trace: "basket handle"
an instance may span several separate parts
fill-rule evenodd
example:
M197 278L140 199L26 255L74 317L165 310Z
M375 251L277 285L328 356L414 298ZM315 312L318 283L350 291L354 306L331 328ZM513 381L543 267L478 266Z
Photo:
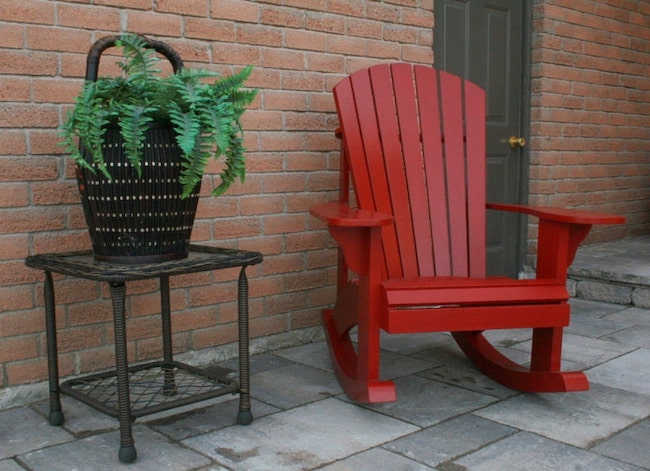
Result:
M102 38L96 41L91 48L87 56L86 81L97 81L100 56L105 50L116 45L117 41L121 39L121 36L117 35ZM171 64L175 74L183 68L183 61L176 51L166 44L160 41L150 39L142 36L146 40L150 47L167 58Z

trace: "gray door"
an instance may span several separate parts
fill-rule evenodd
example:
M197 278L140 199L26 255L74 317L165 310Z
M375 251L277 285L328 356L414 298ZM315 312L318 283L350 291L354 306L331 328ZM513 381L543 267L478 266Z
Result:
M510 137L525 137L528 121L527 117L528 75L525 71L525 64L529 47L526 32L528 13L525 9L530 2L514 0L435 0L434 54L436 67L466 78L487 90L487 106L488 202L525 203L527 191L527 171L525 145L520 141L511 146ZM525 221L516 215L488 212L488 271L492 274L517 275L522 266L525 235Z

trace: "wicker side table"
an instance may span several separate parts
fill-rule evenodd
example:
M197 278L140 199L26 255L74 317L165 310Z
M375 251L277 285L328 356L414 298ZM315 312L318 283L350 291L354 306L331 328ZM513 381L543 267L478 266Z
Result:
M262 262L262 253L191 245L188 257L184 259L144 264L123 264L97 262L90 251L42 254L28 257L25 261L27 266L41 270L45 273L44 291L50 403L49 422L53 425L61 425L64 420L60 399L60 392L70 395L107 414L118 418L120 426L120 448L118 456L121 462L133 462L137 455L130 425L135 418L227 394L239 394L238 424L246 425L253 421L250 406L248 310L248 285L245 268ZM170 309L169 280L170 276L235 267L241 268L238 283L239 358L239 382L212 374L197 368L173 360ZM52 273L60 274L109 283L113 311L116 367L114 371L72 379L59 384L57 336L55 317L55 297ZM160 282L163 360L129 367L127 357L125 307L126 281L157 278Z

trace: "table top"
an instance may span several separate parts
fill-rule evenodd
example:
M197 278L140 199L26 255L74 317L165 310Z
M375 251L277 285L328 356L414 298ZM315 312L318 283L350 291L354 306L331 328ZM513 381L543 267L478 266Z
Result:
M255 252L199 245L190 244L188 258L151 263L142 263L128 264L98 261L94 257L92 251L84 251L38 254L26 258L25 264L29 267L51 272L93 280L115 282L154 278L235 267L243 267L261 263L263 257L261 253Z

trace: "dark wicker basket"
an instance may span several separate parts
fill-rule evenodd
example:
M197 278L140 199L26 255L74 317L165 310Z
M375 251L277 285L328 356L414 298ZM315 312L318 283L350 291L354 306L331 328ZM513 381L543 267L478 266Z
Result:
M198 201L199 186L188 198L182 198L182 188L178 180L181 169L181 152L176 143L174 131L170 124L153 125L147 132L142 164L142 175L138 176L136 170L127 162L122 145L123 141L117 125L108 127L105 137L104 157L113 180L109 180L100 172L77 167L77 177L84 211L96 260L123 263L146 263L186 257ZM96 81L100 54L109 47L113 46L120 36L113 36L96 41L89 52L86 79ZM170 60L175 72L182 68L182 62L177 53L163 43L149 40L150 45ZM81 144L80 149L86 161L92 165L92 158Z

